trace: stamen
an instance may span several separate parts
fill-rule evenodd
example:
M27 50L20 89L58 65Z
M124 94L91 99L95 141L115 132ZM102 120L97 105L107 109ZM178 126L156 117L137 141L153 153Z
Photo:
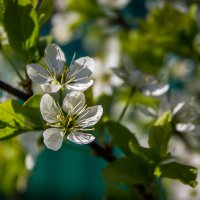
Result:
M79 131L91 131L95 129L93 128L78 128L78 126L76 130ZM76 127L75 126L75 128L76 128Z
M75 112L74 112L77 107L83 102L79 101L77 105L76 103L76 105L72 110L72 111L75 115L77 112L78 111ZM79 110L81 108L83 108L81 107L79 108L77 109Z
M60 62L61 58L61 55L59 49L57 49L58 54L60 58L59 60L58 58L58 62L59 66L58 66L60 70L61 68L61 60Z
M83 118L84 117L89 113L90 109L88 109L88 111L83 115L79 117L79 120Z
M64 114L60 105L57 101L56 104L58 106L60 115L63 116L64 116Z
M87 104L85 104L82 108L80 107L81 110L79 111L78 109L76 112L76 116L75 114L74 118L80 117L78 116L84 111L87 106Z
M72 81L76 82L82 80L89 78L87 77L83 77L81 78L75 79Z
M76 56L76 52L75 51L71 61L69 66L71 66Z
M83 66L83 68L81 65L79 66L77 68L70 76L71 77L78 73L82 70L86 68L87 68L87 66ZM81 69L80 67L81 66Z

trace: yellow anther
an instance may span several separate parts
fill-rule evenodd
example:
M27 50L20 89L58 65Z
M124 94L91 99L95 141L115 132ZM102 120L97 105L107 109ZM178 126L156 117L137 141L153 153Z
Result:
M60 115L58 115L56 116L57 120L62 121L62 116Z

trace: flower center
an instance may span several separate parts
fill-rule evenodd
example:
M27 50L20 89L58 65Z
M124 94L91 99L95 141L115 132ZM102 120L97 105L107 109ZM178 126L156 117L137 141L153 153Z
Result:
M60 83L58 82L60 81L54 80L50 83L53 85L56 85Z
M74 119L70 116L66 118L66 125L67 129L69 129L73 127L74 125Z
M73 117L69 115L66 117L61 115L57 115L57 118L65 129L70 129L75 125L75 121Z

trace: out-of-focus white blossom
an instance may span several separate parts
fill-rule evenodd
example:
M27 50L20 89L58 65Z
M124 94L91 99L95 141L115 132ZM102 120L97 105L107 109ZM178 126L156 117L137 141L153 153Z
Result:
M189 79L189 74L190 76L195 67L194 62L190 59L183 59L173 55L168 55L167 57L166 55L165 61L166 69L165 67L164 73L167 74L172 77L177 78L180 80L184 81Z
M68 4L68 0L53 0L54 5L57 11L63 11L67 8Z
M121 48L118 39L115 37L112 37L108 38L105 44L103 52L104 52L103 58L99 57L95 57L95 69L93 73L93 76L95 80L93 86L93 93L95 97L98 96L103 93L110 95L112 94L112 86L117 86L121 84L122 82L117 76L113 75L111 68L119 66L120 58L120 52Z
M148 2L147 0L145 4L147 8L148 9L150 9L148 10L155 8L160 8L164 7L165 3L165 1L163 0L148 0ZM173 2L166 2L169 3L175 8L181 12L183 13L187 13L188 11L188 7L184 5L184 2L178 1L177 2L175 1Z
M28 170L32 170L35 165L35 164L37 157L41 150L41 146L39 146L39 140L42 134L42 131L29 131L31 132L26 132L19 135L19 140L23 148L27 154L26 156L25 163L26 167Z
M78 91L74 91L67 94L64 98L62 108L54 100L49 94L46 94L42 97L40 105L40 110L43 118L48 124L49 128L44 131L43 134L44 140L44 144L50 149L55 151L59 149L62 145L63 140L66 138L71 141L78 144L87 144L93 141L95 138L94 136L84 132L87 131L92 130L90 127L95 125L99 120L103 112L103 108L99 105L86 108L85 101L85 97L83 93Z
M172 120L174 124L177 131L182 132L187 132L195 134L199 134L200 129L197 122L200 120L200 113L198 108L195 104L192 99L186 99L186 97L182 97L178 94L177 93L173 93L170 100L165 96L160 99L161 100L159 108L157 110L150 107L140 106L139 109L146 115L150 117L156 118L160 116L165 112L170 110L172 114Z
M131 1L129 0L98 0L99 3L104 6L107 7L118 9L122 9Z
M117 76L118 76L126 83L131 87L134 87L135 89L143 91L144 94L148 96L160 96L166 93L169 89L169 85L165 83L162 83L157 80L153 77L149 75L143 73L139 70L135 69L134 68L130 66L126 66L126 67L119 69L121 68L113 68L113 70Z
M71 39L75 37L77 32L74 29L78 22L80 22L81 18L80 14L76 12L69 12L67 13L60 13L53 15L52 20L52 29L51 31L54 38L58 43L63 44L67 44Z

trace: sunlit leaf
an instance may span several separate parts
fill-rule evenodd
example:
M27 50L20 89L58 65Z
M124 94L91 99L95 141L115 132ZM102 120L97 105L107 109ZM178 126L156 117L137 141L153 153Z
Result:
M39 108L41 97L42 99L42 95L41 94L37 94L35 95L34 95L27 100L24 104L25 106L35 108Z
M53 12L54 8L52 0L44 0L46 1L41 1L38 8L37 13L38 13L39 21L40 26L41 26L49 19Z
M160 116L151 128L150 130L148 143L149 143L150 148L156 152L161 156L166 156L167 153L168 143L172 132L171 127L171 114L170 112L165 112L161 117Z
M7 33L10 45L26 60L29 61L33 55L35 46L36 46L39 35L39 26L37 16L37 14L29 0L23 0L15 1L9 0L5 10L4 18L3 20L5 29Z
M160 177L174 179L178 180L185 184L192 186L190 187L195 187L197 184L196 177L197 179L197 169L191 166L186 165L175 162L170 162L172 163L163 164L158 166L155 170L154 175Z
M7 138L12 137L23 132L29 131L35 129L42 127L42 121L40 115L39 109L26 107L21 105L15 100L10 100L0 104L0 114L1 112L0 119L0 139L4 139Z

